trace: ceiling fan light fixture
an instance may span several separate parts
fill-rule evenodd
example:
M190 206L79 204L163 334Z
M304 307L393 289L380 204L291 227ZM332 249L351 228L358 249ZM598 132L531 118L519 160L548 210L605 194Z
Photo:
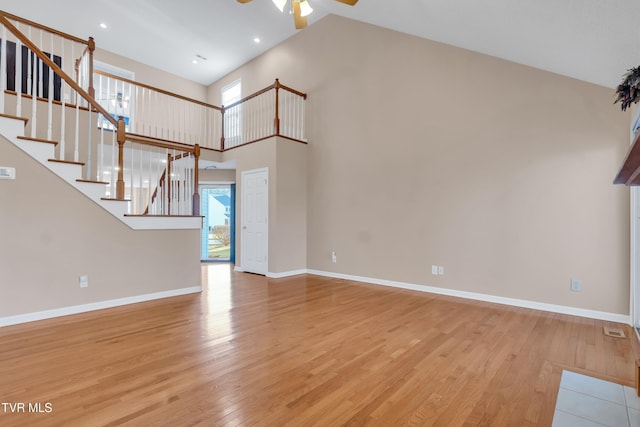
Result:
M287 2L287 0L272 0L273 2L276 6L282 13L284 10L284 8Z
M307 0L304 0L299 2L300 6L300 14L303 18L309 15L314 11L310 5Z

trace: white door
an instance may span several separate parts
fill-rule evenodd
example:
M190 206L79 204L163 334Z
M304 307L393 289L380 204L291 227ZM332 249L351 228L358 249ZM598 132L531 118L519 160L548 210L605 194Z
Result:
M241 243L241 255L242 263L241 267L243 271L266 275L268 268L268 168L242 172L242 197L241 216L242 220Z

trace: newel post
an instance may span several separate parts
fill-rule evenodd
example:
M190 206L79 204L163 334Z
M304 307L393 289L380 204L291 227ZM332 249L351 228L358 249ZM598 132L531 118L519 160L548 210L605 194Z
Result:
M118 177L116 187L116 198L119 200L124 200L125 196L124 169L124 146L126 138L125 131L125 124L123 116L120 116L118 120L117 129L118 155Z
M93 37L89 37L88 43L89 59L89 75L88 88L88 92L91 98L95 99L95 92L93 78L93 56L95 48L95 42Z
M224 151L225 147L225 110L224 104L221 108L221 151Z
M195 217L200 215L200 207L199 184L199 165L200 147L197 143L194 148L194 154L195 158L194 163L194 188L192 213Z
M274 84L275 92L275 112L274 127L275 135L279 136L280 134L280 129L279 108L279 90L280 86L279 79L276 79Z

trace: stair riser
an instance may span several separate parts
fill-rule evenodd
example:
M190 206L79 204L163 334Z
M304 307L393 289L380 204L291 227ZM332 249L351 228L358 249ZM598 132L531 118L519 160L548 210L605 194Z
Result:
M4 117L0 117L0 124L2 127L4 136L8 138L12 137L16 137L24 134L25 130L24 122L20 120L17 120Z
M76 180L81 178L82 172L82 166L74 164L51 162L44 163L48 168L59 176L66 181L74 186L78 183Z
M112 200L103 200L99 199L94 201L102 207L110 212L121 220L126 223L124 215L128 213L128 202Z
M46 165L49 159L54 158L55 154L55 146L51 144L33 141L17 139L13 140L14 144L20 148L32 157L41 163Z
M106 187L107 186L93 183L77 182L73 185L77 188L92 199L95 200L105 197L106 193Z

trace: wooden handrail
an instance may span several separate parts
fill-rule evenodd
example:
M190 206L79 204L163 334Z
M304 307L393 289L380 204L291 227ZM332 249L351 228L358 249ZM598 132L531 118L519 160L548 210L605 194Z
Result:
M11 23L4 15L0 14L0 22L19 39L27 48L33 52L52 70L79 94L88 101L91 106L100 113L117 128L119 122L111 116L109 112L96 102L94 98L82 88L70 77L51 59L45 54L30 40Z
M81 39L77 37L54 29L37 23L17 16L12 14L5 11L0 10L0 15L2 15L9 19L15 20L28 25L51 33L62 37L75 42L88 45L89 41Z
M193 146L186 144L144 136L135 134L127 133L126 136L126 141L131 142L162 148L180 150L185 152L194 153L196 152L196 146Z
M229 109L241 104L251 99L269 91L277 87L275 83L273 84L268 86L241 99L227 106L223 106L223 109Z
M278 79L276 79L278 87L281 89L285 90L301 97L306 100L307 98L307 94L305 93L300 92L287 86L281 84Z
M200 105L218 110L221 110L221 107L220 107L187 97L171 92L149 85L137 82L133 80L128 79L105 72L99 70L95 70L94 73L100 75L134 85L161 93L165 95L173 97Z

